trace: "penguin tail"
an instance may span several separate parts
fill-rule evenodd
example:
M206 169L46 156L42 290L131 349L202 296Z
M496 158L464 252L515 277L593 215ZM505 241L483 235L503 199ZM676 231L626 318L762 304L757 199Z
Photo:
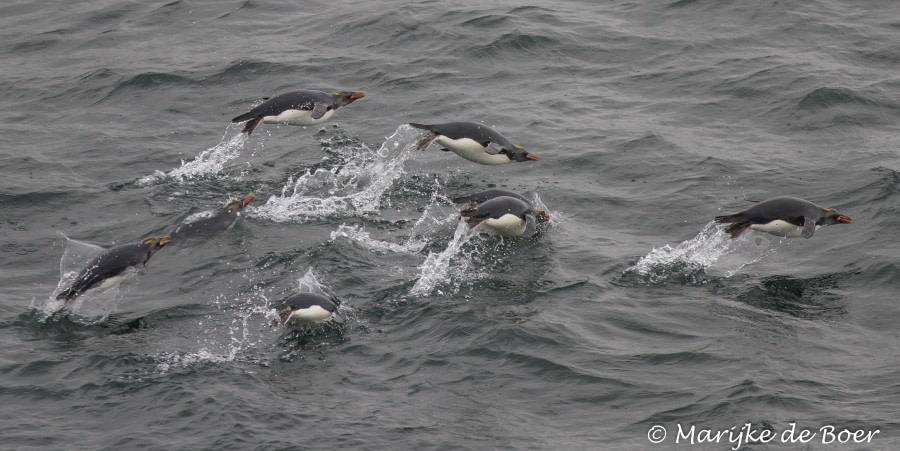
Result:
M246 133L249 135L260 125L262 124L263 118L261 117L257 117L248 121L241 133Z
M473 202L475 201L474 196L469 195L471 196L464 196L453 198L450 200L455 204L459 204Z
M421 129L429 131L433 131L432 126L430 125L414 123L409 123L410 126L419 129Z
M470 204L465 208L460 211L460 215L466 222L470 228L473 228L480 224L485 218L482 216L478 215L478 209L476 204Z
M714 221L717 223L731 223L743 221L743 217L739 212L738 214L726 215L715 216Z
M478 208L472 205L468 205L460 211L460 215L463 217L473 217L476 213Z
M231 122L234 123L242 122L250 120L258 116L252 112L247 112L232 119Z

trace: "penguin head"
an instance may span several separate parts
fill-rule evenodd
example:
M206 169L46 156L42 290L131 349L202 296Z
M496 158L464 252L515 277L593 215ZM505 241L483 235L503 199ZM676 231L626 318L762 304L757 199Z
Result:
M168 244L173 240L171 238L168 234L160 238L147 238L141 243L148 248L149 255L153 255L157 251Z
M848 224L852 222L852 218L848 215L842 214L831 208L823 208L824 216L824 225L831 225L835 224L842 223Z
M550 217L548 213L542 208L535 208L535 216L537 220L539 223L548 222L550 221Z
M251 193L241 198L239 198L234 200L225 206L226 212L230 214L236 213L244 208L251 202L255 199L255 195Z
M365 97L365 93L361 91L338 91L333 93L334 99L334 107L336 108L347 105L358 99Z
M537 155L526 151L525 148L519 145L513 145L513 149L508 155L512 159L518 162L522 162L531 160L534 161L538 160Z

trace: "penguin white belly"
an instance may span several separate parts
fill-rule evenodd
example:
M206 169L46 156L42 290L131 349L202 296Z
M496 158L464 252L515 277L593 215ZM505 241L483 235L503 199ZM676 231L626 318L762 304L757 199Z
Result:
M803 228L782 220L775 220L765 224L752 224L750 227L751 229L768 233L774 235L789 238L796 238L801 237ZM823 226L817 225L816 230Z
M290 319L298 319L309 322L319 322L327 320L331 318L333 313L317 305L313 305L313 306L303 309L294 310L291 314Z
M275 116L265 116L263 120L264 123L275 124L279 124L299 126L315 125L327 121L333 114L335 110L333 109L328 110L320 119L312 119L312 110L304 110L288 109Z
M456 140L440 135L434 141L465 159L476 163L488 165L506 164L512 161L504 154L500 154L492 155L487 153L484 146L469 138L463 138Z
M486 229L505 237L516 237L521 236L524 234L526 227L526 221L515 215L514 215L508 213L496 219L490 218L481 222L479 229Z
M96 291L98 292L107 290L113 288L130 279L138 273L138 269L135 267L129 267L121 273L103 280L101 283L90 289L87 291Z

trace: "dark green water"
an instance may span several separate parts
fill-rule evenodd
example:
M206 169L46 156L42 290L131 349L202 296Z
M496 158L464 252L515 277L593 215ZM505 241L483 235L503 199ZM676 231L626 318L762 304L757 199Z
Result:
M900 249L900 155L896 146L900 113L900 9L894 2L547 2L528 5L515 2L133 2L21 2L0 6L0 438L7 449L695 449L675 437L678 426L719 431L748 424L780 434L793 424L820 433L805 449L896 449L900 444ZM189 215L214 209L249 191L257 196L233 230L200 245L163 248L140 274L107 293L84 297L71 310L49 316L60 278L96 250L82 242L127 243L167 232ZM732 243L711 220L779 195L799 196L853 215L854 223L821 229L808 241L753 234ZM521 191L547 207L554 221L536 238L522 241L464 234L449 199L490 187ZM413 150L418 135L405 122L483 121L540 156L539 162L480 167L446 152ZM265 125L247 139L228 121L267 96L299 88L364 90L368 96L338 111L324 126L303 127ZM344 330L285 331L268 328L272 304L294 292L323 290L339 295L349 320ZM870 443L822 444L821 427L879 432ZM661 446L647 440L655 424L669 431ZM777 440L751 449L801 449ZM727 438L698 448L729 449Z

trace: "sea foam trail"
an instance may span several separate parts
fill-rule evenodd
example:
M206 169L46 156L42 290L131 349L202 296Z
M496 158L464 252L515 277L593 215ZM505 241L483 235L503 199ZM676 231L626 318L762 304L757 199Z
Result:
M301 221L314 218L356 216L374 213L380 210L382 196L404 172L403 165L415 148L417 138L420 133L408 125L401 125L381 146L377 151L373 151L364 144L349 146L340 149L347 163L328 169L316 169L289 180L282 190L281 195L271 196L265 204L254 209L250 215L278 222ZM328 196L320 196L324 191Z
M181 166L167 172L157 171L153 174L144 177L138 180L138 186L144 186L151 185L163 179L170 179L180 182L219 173L229 161L238 158L247 140L247 135L239 132L235 133L239 128L229 125L219 143L201 152L192 161L181 160Z
M450 241L445 249L438 253L430 252L423 263L419 266L420 274L410 291L410 295L419 296L427 295L432 292L438 284L445 282L450 279L451 263L463 247L475 234L471 233L469 226L464 221L460 221ZM470 259L463 259L461 267L455 270L465 273L470 265Z
M680 243L674 247L667 245L654 249L624 272L646 277L650 283L663 282L673 277L688 276L703 271L708 274L720 274L725 277L731 277L745 266L756 262L775 250L773 244L779 244L781 240L760 235L747 233L736 239L732 239L724 230L723 226L710 222L693 238Z
M372 238L368 232L363 227L356 225L351 225L341 224L337 230L331 232L330 237L330 241L334 241L338 239L347 239L373 251L388 251L398 253L413 254L423 249L427 242L411 236L403 243L395 243Z

